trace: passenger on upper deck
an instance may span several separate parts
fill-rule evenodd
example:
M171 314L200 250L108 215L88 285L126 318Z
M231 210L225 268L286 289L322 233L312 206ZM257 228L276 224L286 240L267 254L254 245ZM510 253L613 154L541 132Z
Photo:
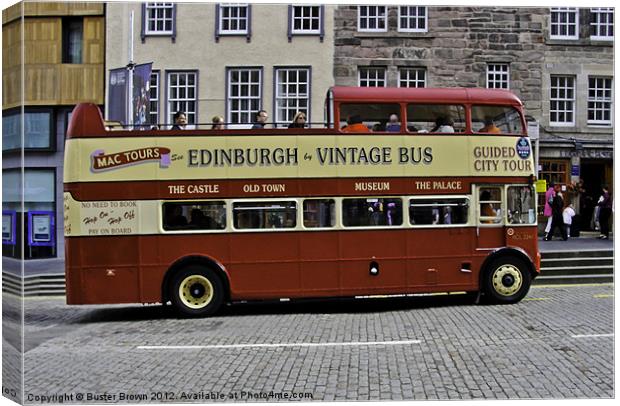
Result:
M185 112L181 111L178 111L173 115L174 123L171 129L174 130L180 130L184 129L187 124L187 120Z
M288 128L305 128L306 126L306 118L305 113L301 112L298 112L294 117L292 122L289 124Z
M357 115L352 115L347 121L347 126L343 127L342 130L343 132L352 133L369 133L371 132L368 128L363 122L361 116Z
M490 117L486 117L484 122L485 126L479 130L477 131L480 132L490 133L494 133L496 134L501 133L501 129L496 126L492 118Z
M395 114L391 114L389 120L389 121L386 126L386 131L389 132L400 132L401 128L401 127L398 116Z
M256 120L252 127L252 129L261 129L265 127L265 124L268 117L268 113L264 110L260 109L256 114L255 120Z
M453 122L450 117L441 116L436 119L434 128L430 130L431 133L435 132L444 133L454 133Z
M224 118L221 116L214 116L212 119L212 129L217 130L224 129Z

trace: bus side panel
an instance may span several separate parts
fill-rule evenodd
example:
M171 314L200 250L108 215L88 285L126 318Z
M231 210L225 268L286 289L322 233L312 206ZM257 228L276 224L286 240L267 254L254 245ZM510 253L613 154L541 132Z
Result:
M299 243L300 233L266 232L268 233L236 233L230 235L230 260L225 265L230 275L231 294L232 298L241 297L249 299L293 297L299 296L301 289L299 266Z
M67 287L67 304L137 303L141 301L139 283L139 264L138 236L114 236L112 237L72 237L66 239L67 250L70 254L66 265Z
M429 292L436 291L447 291L457 289L471 289L476 290L478 286L472 261L473 245L472 240L475 236L475 228L437 228L435 229L420 229L412 230L407 233L407 286L417 291L421 288ZM463 266L467 267L470 262L469 268L473 272L463 272Z
M339 264L340 264L339 249L339 236L337 232L306 232L303 237L303 242L300 242L300 266L301 288L304 295L311 296L336 296L340 294Z
M401 292L405 286L406 278L404 254L406 250L406 230L348 230L339 233L340 237L340 255L341 259L340 274L340 282L344 295L383 293L385 294ZM371 275L370 270L372 261L376 263L379 271L377 275Z

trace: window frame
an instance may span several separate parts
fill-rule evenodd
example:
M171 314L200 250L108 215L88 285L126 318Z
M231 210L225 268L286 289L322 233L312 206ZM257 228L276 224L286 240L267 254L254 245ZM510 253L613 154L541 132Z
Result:
M324 5L312 4L302 4L298 5L288 5L288 39L290 43L293 36L319 36L322 43L324 39L324 19L325 9ZM318 28L305 30L303 29L295 29L295 22L298 18L294 15L297 8L318 8ZM311 21L317 18L311 16L307 17L302 15L301 20L303 22L305 18L309 18Z
M149 120L151 125L158 125L160 120L160 111L161 89L161 72L158 70L152 70L150 79L149 88L149 102L150 106L149 113ZM155 97L153 97L153 91L156 93ZM153 123L153 116L156 119ZM155 109L152 107L155 106Z
M407 212L408 220L407 227L418 229L441 228L457 228L466 227L472 225L472 207L471 203L472 199L470 195L457 194L459 195L425 195L407 196L407 207L405 211ZM412 202L416 200L461 200L459 199L465 200L467 207L467 222L455 224L416 224L412 223L413 218L410 213Z
M549 98L549 125L553 127L574 127L576 123L576 99L575 95L576 91L576 77L569 75L550 75ZM556 86L558 92L562 90L565 92L570 89L572 90L572 98L562 97L564 98L557 97L553 99L553 90L554 88L553 83L554 79L563 79L568 82L570 79L572 86L570 87L566 85L562 87ZM551 116L555 113L559 115L561 113L571 113L572 119L570 122L566 121L553 121ZM561 110L552 108L554 102L561 103L570 103L571 107L571 111L565 108Z
M74 16L69 17L63 17L62 20L62 64L84 64L85 39L84 32L84 17ZM79 61L73 60L72 55L70 52L71 42L70 34L72 32L72 24L79 24L79 28L81 39L79 53Z
M235 125L252 125L255 120L255 113L263 108L263 89L264 81L263 66L255 66L239 67L231 66L226 68L225 109L226 123L232 124L233 126L228 128L234 128ZM233 71L243 72L241 71L246 71L250 72L250 81L244 85L252 85L251 76L251 71L258 71L259 76L258 89L260 94L256 97L250 96L248 91L248 96L237 96L240 100L244 98L250 101L250 109L246 111L242 110L234 110L242 114L249 113L249 122L236 122L232 120L232 116L233 112L232 107L231 76ZM258 108L255 110L251 108L251 100L258 100ZM243 85L240 81L238 85Z
M614 24L613 20L614 12L613 8L605 7L600 7L598 8L590 8L590 27L595 33L590 35L590 39L596 41L613 41L614 37L613 32ZM603 23L600 22L600 18L602 14L607 14L607 22ZM605 27L606 35L599 35L603 27ZM609 35L609 30L613 31L611 35ZM611 16L612 21L608 22Z
M408 228L408 214L405 214L406 210L404 205L407 200L407 196L367 196L359 196L349 196L341 197L337 203L339 205L340 215L337 223L340 228L344 230L368 230L391 229L401 229ZM378 200L383 199L400 200L400 215L401 223L393 225L345 225L345 210L344 205L346 200L365 200L368 202L369 199L374 199Z
M427 84L428 70L424 67L398 67L399 76L398 83L398 87L405 88L426 88ZM403 81L406 83L414 83L416 84L420 82L424 85L422 86L402 86ZM411 79L411 71L415 72L417 79ZM419 80L419 73L424 73L424 77L422 81ZM408 77L403 78L403 73L406 72Z
M588 126L605 127L613 127L614 110L613 101L614 101L613 86L613 77L607 76L588 76L588 89L587 112L587 122ZM605 81L610 80L610 86L608 87L594 88L595 94L598 89L603 89L604 92L609 91L610 97L598 99L597 97L591 98L590 93L593 88L589 85L592 79L596 81L600 80ZM608 111L609 116L609 120L590 120L590 111L596 112L601 111L603 112ZM591 103L598 104L602 104L609 103L609 109L602 108L590 107Z
M550 11L549 30L549 38L556 40L579 40L579 9L575 7L552 7ZM556 26L559 33L561 31L561 27L566 26L566 32L570 32L570 27L573 26L575 31L574 35L553 34L553 27ZM575 15L575 23L569 22L570 15ZM558 17L558 22L554 23L553 20L554 12ZM566 16L566 22L560 22L562 14Z
M217 3L218 11L216 14L216 28L218 36L247 36L250 31L250 5L247 3ZM234 8L238 11L245 8L245 17L239 17L239 13L234 17L230 16L225 18L231 21L236 21L237 25L237 29L223 29L224 15L224 9L229 9L231 12ZM245 21L245 29L239 29L238 26L241 21Z
M308 197L299 199L300 203L301 210L299 210L302 219L298 219L298 223L303 231L320 231L333 230L337 229L341 226L340 217L340 210L339 200L334 197ZM324 226L310 227L306 225L306 209L305 204L309 201L329 201L333 202L334 210L333 225L329 226Z
M230 200L222 198L220 199L195 199L173 200L161 200L158 204L158 230L160 234L199 234L224 233L232 231L229 226L229 212ZM192 205L206 204L204 203L223 203L225 216L225 223L223 228L202 229L196 228L179 228L167 229L164 227L165 213L165 204ZM189 226L189 219L187 219Z
M300 211L299 207L300 199L296 198L292 198L282 197L283 198L251 199L252 198L244 199L230 199L230 210L231 214L230 221L230 230L233 232L288 232L299 230L299 218ZM235 203L251 203L258 204L281 203L293 203L295 212L295 223L292 227L264 228L239 228L235 226Z
M424 33L428 32L428 7L424 6L412 6L398 5L398 20L397 30L398 32L415 33ZM403 28L401 24L402 18L406 18L409 24L412 19L416 22L416 26L421 17L419 17L417 13L418 13L420 9L424 9L424 14L423 18L424 24L424 28ZM406 15L401 14L402 9L407 9L408 12L415 8L416 10L416 15L412 16L408 14Z
M382 66L381 67L369 66L358 66L358 87L387 87L387 68ZM362 72L370 73L372 71L378 72L382 73L383 77L382 79L377 78L377 74L373 79L368 78L362 79ZM362 85L362 80L364 80L367 82L373 81L377 82L381 80L383 81L383 85L379 86Z
M7 117L14 116L18 116L20 137L20 144L17 148L3 149L2 153L10 153L23 150L25 151L52 152L57 151L57 136L56 125L57 115L53 108L45 107L31 107L29 106L24 108L24 117L19 117L23 114L20 107L8 109L2 112L2 116L3 122ZM25 115L30 113L49 113L49 146L45 147L26 147L25 140L26 136L25 131L26 119ZM64 127L68 128L68 122L66 122Z
M144 44L146 37L170 37L172 42L174 43L176 39L176 24L177 4L173 2L146 2L142 4L141 33L141 40ZM149 9L164 9L164 14L166 10L170 9L171 15L170 19L171 21L171 30L149 30L149 24L150 20L149 15ZM164 16L164 22L166 19L165 14Z
M510 65L507 63L487 63L486 76L486 89L501 89L510 90ZM493 83L493 87L489 86ZM501 87L497 87L499 83ZM501 78L497 79L498 75ZM501 85L505 84L505 87ZM502 69L505 68L505 71ZM497 68L501 68L498 70Z
M477 227L502 227L507 224L506 207L506 192L507 184L477 184L473 191L473 195L476 203L475 214L476 214L474 222ZM499 204L500 213L499 216L494 217L488 216L482 216L481 209L481 204L485 202L490 203ZM500 200L482 200L480 195L481 189L499 189L500 193ZM486 220L490 221L492 219L499 219L499 222L490 222L486 223L482 222Z
M165 70L165 88L166 118L166 122L162 123L164 125L174 125L173 114L180 109L171 109L171 103L174 102L187 103L193 101L194 103L194 111L189 112L187 108L180 110L185 112L188 126L192 126L199 122L198 117L199 110L198 105L199 95L198 97L199 85L199 70ZM193 88L195 88L194 93L195 97L192 99L186 98L185 100L177 98L171 101L170 94L170 85L171 81L170 78L172 74L194 74L195 76Z
M388 32L388 18L387 20L388 12L388 6L380 6L364 5L357 7L357 32ZM372 19L376 20L377 27L381 26L380 25L379 21L383 20L384 28L361 28L361 23L363 18L367 20L367 25L369 25L368 22ZM361 12L362 8L366 8L367 12L371 7L376 9L376 16L368 16L362 17ZM379 13L380 8L383 8L384 15L380 18Z
M307 124L311 123L311 102L312 66L274 66L274 87L273 96L274 103L273 107L274 117L274 124L279 127L281 124L285 127L292 122L288 119L281 120L279 115L280 113L280 108L278 105L278 101L283 100L287 101L290 100L303 100L305 97L299 97L299 92L296 97L284 96L279 96L279 90L280 80L279 73L283 71L297 71L297 77L299 77L299 71L306 71L307 81L305 84L307 89L305 98L306 102L306 106L303 110L299 108L299 102L297 105L296 112L304 112L306 116L306 122ZM298 82L291 82L287 81L286 83L295 83L298 89L302 82L296 81ZM285 110L289 111L289 108L285 106Z

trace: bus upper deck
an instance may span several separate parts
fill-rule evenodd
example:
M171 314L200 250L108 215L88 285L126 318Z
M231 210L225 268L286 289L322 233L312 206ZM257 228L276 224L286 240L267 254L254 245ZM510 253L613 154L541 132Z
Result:
M521 101L510 91L495 89L455 88L364 88L335 86L329 89L326 96L323 121L308 123L305 128L288 128L289 122L269 123L264 129L251 129L253 123L226 123L223 129L212 129L212 123L189 123L182 135L230 135L234 129L234 134L243 135L289 134L293 133L310 135L327 134L351 134L352 121L356 121L366 129L361 131L378 135L446 133L437 124L441 122L453 128L446 132L457 134L501 134L519 136L526 136L526 125ZM125 125L118 123L106 123L95 105L82 104L77 107L81 113L70 123L67 138L109 136L112 130L114 136L136 136L136 130L141 130L139 134L145 136L167 132L169 124Z

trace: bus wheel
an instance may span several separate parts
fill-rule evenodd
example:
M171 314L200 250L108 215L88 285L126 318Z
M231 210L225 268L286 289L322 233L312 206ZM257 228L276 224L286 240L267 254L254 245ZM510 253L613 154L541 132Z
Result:
M170 295L172 303L179 312L186 316L205 316L215 314L223 302L224 298L224 291L223 284L219 276L213 271L207 268L193 265L183 269L174 276L171 283Z
M501 257L492 261L485 274L484 287L485 294L492 303L505 304L515 303L521 300L529 291L531 280L531 276L527 265L523 260L513 257Z

